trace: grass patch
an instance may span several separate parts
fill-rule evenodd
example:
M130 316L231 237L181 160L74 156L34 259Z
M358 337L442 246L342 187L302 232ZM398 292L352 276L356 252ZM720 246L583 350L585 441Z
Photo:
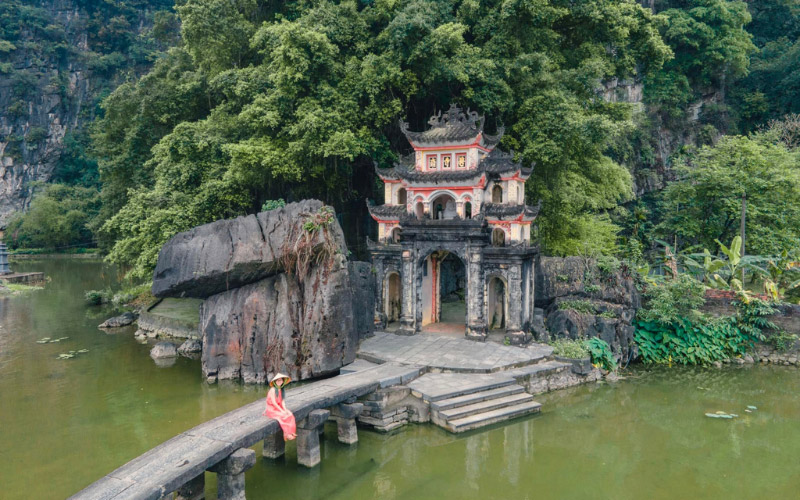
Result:
M587 314L596 314L596 309L593 303L585 300L564 300L558 304L558 308L562 310L573 310L580 313Z
M4 283L0 280L0 296L18 295L31 292L36 290L40 290L44 287L23 284L11 283Z

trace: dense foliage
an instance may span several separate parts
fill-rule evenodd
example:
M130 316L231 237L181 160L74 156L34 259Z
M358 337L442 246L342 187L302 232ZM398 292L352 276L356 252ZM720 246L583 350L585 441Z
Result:
M603 213L632 196L628 171L604 153L610 141L631 130L630 104L606 102L596 91L603 80L656 70L669 55L649 12L631 1L562 2L374 2L262 3L254 1L187 1L179 4L183 43L144 80L117 90L104 104L106 113L95 134L104 192L127 203L117 210L109 210L99 234L115 262L134 265L134 274L145 276L152 268L159 245L175 232L214 219L257 210L266 199L316 196L336 206L373 194L372 159L388 166L397 151L407 150L396 123L403 116L420 129L431 112L455 102L485 112L492 124L510 124L502 147L514 149L522 162L537 164L527 198L544 201L540 236L550 252L575 253L586 242L613 251L616 228ZM158 89L158 98L141 102L150 89Z
M744 292L739 292L739 299L734 303L737 313L733 316L715 318L706 315L699 310L705 302L705 286L687 273L681 273L671 279L649 279L644 291L645 306L639 310L636 323L635 339L643 361L648 363L693 365L710 363L744 355L759 341L764 340L766 334L778 331L777 327L766 318L777 310L768 302Z
M663 193L661 212L663 219L657 230L665 238L678 237L680 247L693 246L716 249L715 240L730 241L739 231L743 194L748 206L746 221L746 249L752 254L775 255L786 249L800 246L800 151L790 151L782 144L772 142L768 134L753 137L725 136L715 146L706 146L682 156L676 169L677 180L669 184Z

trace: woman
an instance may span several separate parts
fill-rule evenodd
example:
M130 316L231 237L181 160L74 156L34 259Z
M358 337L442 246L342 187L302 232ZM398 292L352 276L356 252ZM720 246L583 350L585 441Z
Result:
M295 418L291 411L286 408L284 401L284 387L292 380L286 375L279 373L270 380L270 388L266 400L266 408L263 415L278 421L282 429L285 441L294 440L296 437L296 425Z

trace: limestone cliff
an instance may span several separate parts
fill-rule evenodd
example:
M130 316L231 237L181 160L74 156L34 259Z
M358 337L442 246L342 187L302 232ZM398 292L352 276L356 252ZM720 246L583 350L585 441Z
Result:
M166 8L168 2L161 0L135 0L114 5L100 5L78 0L7 0L0 7L0 136L0 228L13 212L26 209L30 202L36 181L49 181L62 155L65 137L69 134L80 134L96 113L99 99L126 77L143 73L150 65L150 57L156 48L153 41L143 42L142 34L149 30L154 10Z

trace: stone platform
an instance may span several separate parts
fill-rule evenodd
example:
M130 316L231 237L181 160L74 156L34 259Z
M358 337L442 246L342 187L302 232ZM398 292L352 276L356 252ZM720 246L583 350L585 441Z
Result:
M0 275L0 283L22 284L31 285L44 283L45 279L45 274L42 272L29 272L25 273L9 273Z
M533 344L527 347L508 346L492 342L480 343L463 338L426 333L410 336L404 336L386 332L377 332L374 337L362 341L357 356L362 359L376 363L390 362L428 367L429 371L436 371L456 373L491 373L535 364L545 360L552 355L552 348L542 344Z

